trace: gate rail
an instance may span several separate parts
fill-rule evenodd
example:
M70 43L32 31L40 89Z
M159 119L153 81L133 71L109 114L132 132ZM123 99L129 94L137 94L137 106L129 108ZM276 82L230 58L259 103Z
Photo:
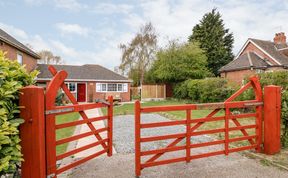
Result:
M140 177L142 169L149 167L184 161L189 162L194 159L202 158L211 156L224 154L227 155L230 153L246 150L254 149L258 152L261 152L262 136L262 115L263 109L262 90L259 81L257 77L251 77L249 82L230 97L224 102L218 103L196 104L190 104L174 106L141 107L140 101L135 101L135 175ZM141 113L165 112L167 111L186 111L186 118L182 120L162 122L145 123L141 123ZM176 125L184 125L186 128L186 132L182 133L163 135L157 136L141 137L141 130L144 129L170 126L174 126ZM210 141L202 143L191 143L191 137L198 135L213 134L216 133L224 133L226 137L222 140ZM167 140L168 139L176 139L163 148L145 151L141 151L141 143L163 140ZM224 144L224 148L223 150L193 155L191 155L191 148L196 148L214 145L218 145L220 144ZM207 122L218 121L222 120L224 121L224 128L207 130L196 130L202 125ZM249 88L253 89L255 96L255 100L239 101L232 101ZM179 151L180 150L186 150L186 156L170 159L156 160L166 153L169 152ZM197 119L192 119L191 111L196 110L204 110L205 108L213 111L205 117ZM244 113L242 114L232 114L230 109L239 108L251 108L251 107L255 108L255 112ZM247 139L251 145L238 147L229 148L229 143L240 141L243 141ZM255 124L242 126L238 120L239 119L251 118L255 118ZM240 130L243 135L243 137L229 138L229 132ZM248 135L246 129L255 129L255 135ZM221 110L225 110L224 116L214 116ZM176 145L185 138L187 144ZM232 121L236 126L233 127L229 126L229 122ZM142 157L146 157L145 161L142 161ZM152 156L148 158L147 156Z

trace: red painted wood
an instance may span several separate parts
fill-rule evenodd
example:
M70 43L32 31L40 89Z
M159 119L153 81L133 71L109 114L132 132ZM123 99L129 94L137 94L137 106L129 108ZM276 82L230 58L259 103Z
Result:
M103 139L103 140L92 143L81 147L67 152L59 155L57 156L56 157L57 160L60 160L66 157L71 156L82 151L89 149L93 147L95 147L99 145L104 142L108 142L108 139Z
M262 108L263 104L262 99L262 92L258 77L251 77L249 83L236 92L229 98L225 102L221 103L192 104L186 105L171 106L149 107L141 108L139 101L135 103L135 170L136 176L140 176L142 169L148 167L184 161L188 162L192 159L196 159L206 157L223 154L227 155L231 152L233 152L251 149L259 147L262 142L258 137L261 137L260 131L262 131L261 124L262 122L261 117ZM186 119L181 121L177 121L141 124L140 121L141 113L168 111L178 111L180 110L186 111ZM141 129L149 128L153 128L176 125L180 125L182 124L186 125L186 133L181 133L156 136L152 136L141 138ZM192 144L190 142L190 137L197 135L218 133L223 131L225 134L225 140L219 140L202 143ZM171 139L176 138L164 148L156 149L155 150L141 151L140 146L141 142L147 142L167 139ZM208 153L193 155L191 157L191 148L197 148L207 146L216 145L219 144L224 144L226 150L222 150ZM225 128L220 128L208 130L195 131L206 122L218 121L219 120L225 120ZM177 151L186 149L186 155L185 157L156 161L160 157L167 152ZM243 101L232 101L251 87L253 88L255 95L255 100ZM191 110L197 110L204 109L206 108L215 109L204 118L196 119L191 119ZM248 113L236 115L231 114L230 109L237 108L249 108L251 107L256 108L256 113ZM241 141L244 140L248 140L252 145L229 149L229 143L232 142ZM246 125L242 126L237 119L252 118L250 117L255 117L256 121L256 125ZM234 131L236 130L240 130L244 136L235 138L229 138L229 131ZM248 135L245 129L257 129L256 135ZM212 117L222 109L225 109L225 116ZM148 155L153 155L143 164L141 164L141 156L146 156ZM186 146L175 146L182 140L186 137ZM229 127L229 120L235 123L236 127ZM258 140L256 142L252 139Z
M102 129L97 129L97 130L84 133L77 135L72 136L67 138L61 139L56 141L56 145L60 145L65 143L77 140L88 136L95 135L96 133L98 134L102 132L104 132L108 130L108 128L100 128ZM106 150L107 145L105 148ZM101 140L103 140L102 138ZM103 144L102 142L101 144Z
M74 126L84 124L91 123L96 121L100 121L103 120L108 119L108 116L98 116L100 117L90 118L87 120L79 120L71 122L63 123L64 124L59 124L55 126L56 129L60 129Z
M280 136L281 128L281 88L277 86L268 86L264 87L264 94L265 92L264 99L264 103L265 101L264 108L264 121L265 119L264 128L264 152L267 154L275 154L279 152L281 148Z
M139 177L141 174L141 145L140 140L141 136L140 125L141 123L140 118L141 120L140 111L141 113L140 108L141 110L140 102L137 100L135 103L135 135L135 175Z
M26 121L20 125L21 151L23 155L23 159L26 161L21 162L21 177L26 178L46 178L46 171L45 148L45 133L44 102L44 89L41 87L29 86L22 89L21 90L19 105L23 107L20 108L20 117Z
M108 100L110 104L108 107L108 127L107 138L109 139L108 144L108 150L107 154L108 156L112 156L113 152L113 96L110 96L109 95Z
M84 83L77 83L77 101L80 102L86 102L86 84Z

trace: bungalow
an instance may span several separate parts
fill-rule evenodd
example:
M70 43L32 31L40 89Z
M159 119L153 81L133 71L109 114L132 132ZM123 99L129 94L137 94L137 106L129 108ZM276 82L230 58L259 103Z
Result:
M0 30L0 50L6 52L6 57L12 60L16 60L22 65L24 65L28 72L30 72L36 68L37 64L37 60L40 59L40 56L36 53L30 49L26 46L21 43L10 35L1 29Z
M286 35L282 32L276 34L273 41L267 41L256 39L249 38L239 52L233 61L222 67L219 71L222 77L223 77L241 84L243 79L248 76L263 72L271 72L279 70L288 70L288 46L286 42Z
M99 65L86 64L81 66L69 65L53 65L58 70L63 70L67 71L68 75L67 80L66 78L66 83L69 89L74 95L78 102L92 102L96 99L107 99L108 96L111 95L113 96L115 100L130 101L130 81L125 77L118 74ZM38 64L37 70L41 71L37 78L37 82L38 86L42 86L45 87L51 79L52 77L51 73L48 70L48 64Z

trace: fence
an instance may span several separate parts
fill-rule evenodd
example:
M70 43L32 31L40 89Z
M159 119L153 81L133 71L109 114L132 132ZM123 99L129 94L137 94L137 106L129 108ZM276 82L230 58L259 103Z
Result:
M261 151L262 139L262 115L263 109L262 92L260 84L257 77L251 78L249 83L244 86L224 102L222 103L192 104L173 106L147 107L141 107L139 100L135 102L135 175L140 177L142 169L149 167L166 164L184 161L189 162L194 159L202 158L211 156L224 154L227 155L234 152L252 149L256 149L257 153ZM279 87L271 86L267 86L265 90L264 102L266 103L264 109L266 123L264 130L266 141L264 147L265 153L272 154L280 150L280 138L279 129L280 117L280 91ZM141 123L141 113L162 112L166 112L169 111L186 111L186 117L184 120L163 122L145 123ZM141 137L141 129L156 128L176 125L184 125L186 129L186 133L181 133L157 136ZM223 140L210 141L202 143L191 143L191 137L199 135L210 134L215 134L218 133L224 133L225 136ZM166 146L167 147L151 150L141 151L141 143L159 141L168 139L176 139ZM224 148L223 150L191 155L191 149L222 144ZM237 97L252 86L255 94L255 99L246 101L232 101ZM196 130L205 123L214 121L224 121L224 127L210 130ZM185 150L185 156L161 160L156 160L166 153L178 151L181 150ZM214 110L204 118L193 119L191 111L196 110L208 110ZM231 109L238 108L252 108L253 108L255 112L240 114L232 114ZM231 148L229 143L242 141L247 140L250 145ZM249 125L243 125L237 120L240 119L251 118L255 118L255 124ZM244 135L241 137L229 138L229 132L239 130ZM248 135L247 129L255 129L255 135ZM215 116L220 110L224 110L224 116ZM181 145L177 145L185 138L186 143ZM229 122L233 122L235 126L231 127ZM142 163L142 158L145 157L144 163ZM148 158L147 156L152 156Z
M166 89L165 85L159 85L155 84L157 85L142 85L141 88L141 99L145 100L150 99L165 99L166 97Z

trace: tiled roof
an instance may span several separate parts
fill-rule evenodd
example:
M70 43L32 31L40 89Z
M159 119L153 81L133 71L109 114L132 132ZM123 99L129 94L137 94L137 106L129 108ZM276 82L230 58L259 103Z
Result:
M277 49L283 48L287 47L287 44L283 44L279 45L280 44L274 44L274 42L261 40L255 39L249 39L256 44L271 56L281 64L279 65L288 65L288 57L283 54L279 51Z
M127 78L112 71L99 65L96 65L88 64L86 65L79 66L73 65L54 65L54 66L58 71L61 70L65 70L68 74L67 80L68 79L73 79L87 81L91 80L94 81L129 81L128 78ZM38 64L37 70L41 71L37 78L38 80L45 79L50 79L53 77L52 76L48 69L48 65L46 64Z
M14 47L20 51L21 51L37 59L38 59L42 58L36 53L30 49L26 46L21 43L7 33L1 29L0 30L0 41L2 41Z
M261 58L256 54L253 52L248 52L244 54L243 54L237 58L221 68L220 68L219 72L230 71L241 70L255 68L265 68L269 66L269 65L265 60Z

